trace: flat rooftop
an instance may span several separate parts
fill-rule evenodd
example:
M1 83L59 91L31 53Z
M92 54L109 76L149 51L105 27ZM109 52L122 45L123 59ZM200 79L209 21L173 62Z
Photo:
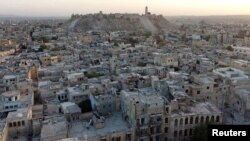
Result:
M131 130L128 124L123 119L121 115L121 113L114 113L113 115L107 118L106 119L104 128L98 129L97 129L93 126L89 126L89 123L87 122L76 122L72 123L72 126L69 132L70 133L69 136L72 137L86 137L88 138L97 137L95 136L100 137L115 133L121 132L124 131L131 131ZM88 127L90 128L87 128Z
M65 121L61 121L61 122L52 123L50 122L47 124L43 124L41 131L41 138L44 138L51 137L63 134L67 134L67 125Z
M180 110L173 112L172 111L172 115L173 117L181 115L183 116L188 115L202 115L221 114L221 112L214 104L207 102L197 102L190 106L191 105L188 105L182 106Z
M229 68L229 67L227 68L223 68L215 69L213 72L216 74L220 75L220 76L228 78L234 80L242 80L249 79L249 78L245 73L244 71L237 69L233 68Z
M18 111L13 112L9 112L7 117L6 120L9 121L13 121L23 119L27 119L28 113L28 108L23 108L21 109L16 110Z

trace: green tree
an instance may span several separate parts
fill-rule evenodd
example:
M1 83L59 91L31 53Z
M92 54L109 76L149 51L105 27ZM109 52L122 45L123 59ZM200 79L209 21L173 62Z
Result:
M147 39L148 38L153 34L150 32L145 32L144 35Z
M102 75L98 73L93 71L94 72L89 72L84 75L88 78L94 78L102 76Z
M137 65L140 67L145 67L147 64L143 62L139 62Z
M49 39L47 37L43 36L44 37L40 37L39 40L39 41L43 41L43 43L48 43L49 41Z
M43 44L39 46L41 47L40 48L43 52L43 50L48 49L48 46L47 46Z
M234 50L232 46L228 46L226 49L229 51L233 51Z
M203 125L198 126L194 129L193 134L192 138L191 136L191 141L208 141L207 134L208 136L207 129L207 124L203 124Z

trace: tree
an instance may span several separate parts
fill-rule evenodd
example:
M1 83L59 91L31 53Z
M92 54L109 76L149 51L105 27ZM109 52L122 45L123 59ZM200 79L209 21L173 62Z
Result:
M39 41L43 41L43 43L48 43L49 41L49 39L47 37L43 36L44 37L40 37L39 40Z
M153 34L150 32L145 32L144 35L147 39L148 38Z
M94 72L90 72L84 75L87 77L90 78L94 78L102 76L102 75L98 73L93 71Z
M228 46L226 49L229 51L233 51L234 50L232 46Z
M193 134L192 138L191 136L191 141L208 141L207 134L207 124L203 124L203 125L198 126L194 129Z
M163 39L159 36L155 36L156 43L160 46L164 46L166 43L164 39Z
M40 46L40 50L43 51L46 49L48 49L48 46L47 46L43 44L41 45Z
M147 64L143 62L139 62L137 65L140 67L145 67Z

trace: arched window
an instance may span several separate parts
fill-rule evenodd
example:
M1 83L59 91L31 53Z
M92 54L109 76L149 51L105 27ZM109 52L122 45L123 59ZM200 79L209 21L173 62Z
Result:
M220 117L218 115L216 118L216 122L220 122Z
M183 131L181 130L180 129L179 134L180 137L183 136Z
M193 117L191 117L190 120L190 124L193 124Z
M178 126L178 119L175 119L175 126Z
M204 117L202 115L200 123L203 124L204 122Z
M180 122L181 127L183 124L183 119L181 117Z
M198 124L199 120L199 118L197 116L195 119L195 124Z
M185 125L189 124L188 123L188 118L185 118Z
M209 116L207 116L206 119L206 123L210 122L209 121Z
M211 117L211 122L214 123L215 119L214 120L214 116Z

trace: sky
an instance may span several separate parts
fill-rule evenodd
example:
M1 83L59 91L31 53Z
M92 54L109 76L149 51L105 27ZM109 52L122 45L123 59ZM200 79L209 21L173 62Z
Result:
M0 0L0 15L26 16L38 16L42 17L46 16L70 16L74 13L77 14L81 14L96 13L103 10L103 13L137 13L141 14L145 12L144 11L145 6L148 6L151 13L160 14L167 16L182 16L187 15L192 16L215 15L250 15L250 0Z

